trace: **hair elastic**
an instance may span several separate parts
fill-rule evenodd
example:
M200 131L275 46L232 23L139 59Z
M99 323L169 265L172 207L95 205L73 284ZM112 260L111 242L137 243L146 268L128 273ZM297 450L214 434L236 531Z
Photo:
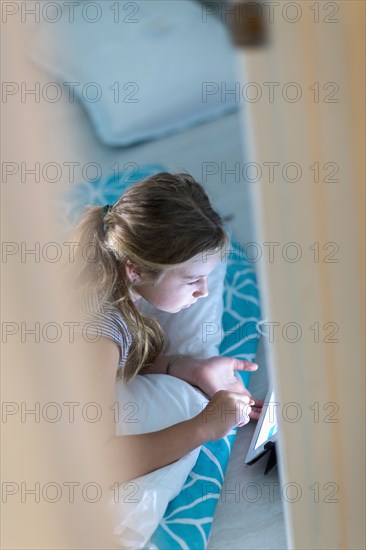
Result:
M184 357L181 355L176 355L172 357L168 363L166 369L166 374L168 375L170 374L170 370L172 366L175 362L175 361L180 359Z
M102 219L104 219L104 218L109 211L113 208L113 205L109 204L107 204L102 207L101 214Z
M108 212L113 208L113 205L109 204L107 204L103 206L101 210L101 217L102 221L103 221ZM103 224L103 231L105 232L108 226L108 224Z

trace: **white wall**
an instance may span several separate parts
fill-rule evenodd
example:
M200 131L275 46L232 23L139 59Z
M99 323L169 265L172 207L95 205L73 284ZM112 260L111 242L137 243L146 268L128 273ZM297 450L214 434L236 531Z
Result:
M283 486L288 488L288 500L286 510L289 546L297 549L364 548L364 463L364 302L364 169L363 152L365 147L363 86L365 65L363 45L365 12L365 3L352 1L330 3L336 13L325 12L325 4L319 2L319 21L315 22L310 3L301 3L302 13L298 22L290 23L285 19L295 18L295 11L282 15L282 2L269 26L270 40L268 47L239 50L243 92L253 92L245 84L255 82L264 95L256 102L245 101L246 115L243 119L243 131L251 143L251 159L258 163L279 162L280 166L274 181L251 186L257 229L257 241L264 253L258 264L265 313L269 321L275 322L273 343L269 343L271 373L275 380L281 420L281 474ZM301 167L302 177L296 182L286 182L280 171L291 161ZM275 82L273 102L268 101L268 82ZM314 180L314 162L320 165L320 182ZM271 261L269 253L269 242L276 243ZM337 172L332 183L326 180L335 167ZM302 91L298 101L292 101L297 90ZM289 170L289 178L295 177L295 171ZM319 82L319 101L315 94L318 86Z

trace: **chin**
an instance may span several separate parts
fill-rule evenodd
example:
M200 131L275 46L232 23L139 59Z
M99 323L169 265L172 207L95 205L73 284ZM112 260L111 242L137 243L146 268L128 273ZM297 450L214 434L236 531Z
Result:
M170 308L169 313L175 314L173 313L178 313L183 310L186 309L187 306L186 305L182 305L180 306L179 306L173 309L171 309Z
M155 305L155 307L161 311L172 314L178 313L183 310L188 309L189 309L192 304L182 304L184 305L174 306L176 307L168 306L169 307L159 306Z
M170 307L158 306L154 306L158 309L163 312L172 314L177 313L183 309L184 309L184 306L179 306L174 308Z
M169 307L169 309L164 309L163 311L174 314L174 313L178 313L183 310L190 306L187 306L186 304L182 304L184 305L181 305L173 307Z

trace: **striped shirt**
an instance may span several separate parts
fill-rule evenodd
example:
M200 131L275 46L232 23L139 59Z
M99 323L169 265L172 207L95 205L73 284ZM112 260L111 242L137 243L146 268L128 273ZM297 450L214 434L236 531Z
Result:
M132 337L119 309L111 304L105 303L101 305L97 303L96 299L90 295L83 300L82 311L82 330L84 339L89 342L96 342L103 336L112 340L118 345L120 353L118 368L122 368L127 358L132 342Z

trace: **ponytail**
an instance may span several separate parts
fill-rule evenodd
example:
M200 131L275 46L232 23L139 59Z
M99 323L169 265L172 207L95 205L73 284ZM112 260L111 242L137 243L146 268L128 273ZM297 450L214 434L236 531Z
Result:
M75 244L74 265L72 280L75 308L82 312L86 303L94 305L94 313L101 312L107 303L115 306L121 313L132 335L132 344L124 367L118 371L118 376L127 381L131 379L144 368L153 363L162 350L164 339L164 334L158 323L152 318L142 315L135 306L130 295L131 284L125 273L125 262L119 258L106 240L106 216L108 212L102 210L105 207L94 206L86 208L81 220L71 233L71 241Z
M163 348L164 337L162 329L156 321L139 313L131 298L131 283L126 272L126 261L132 261L148 279L155 281L165 269L176 266L201 253L211 253L224 247L227 241L221 217L212 207L202 186L187 173L175 174L161 172L129 187L113 207L90 206L84 212L81 220L72 233L72 238L76 241L74 283L81 305L86 296L92 296L101 309L104 304L111 304L118 308L132 336L132 344L121 375L125 380L131 379L145 367L153 363Z

